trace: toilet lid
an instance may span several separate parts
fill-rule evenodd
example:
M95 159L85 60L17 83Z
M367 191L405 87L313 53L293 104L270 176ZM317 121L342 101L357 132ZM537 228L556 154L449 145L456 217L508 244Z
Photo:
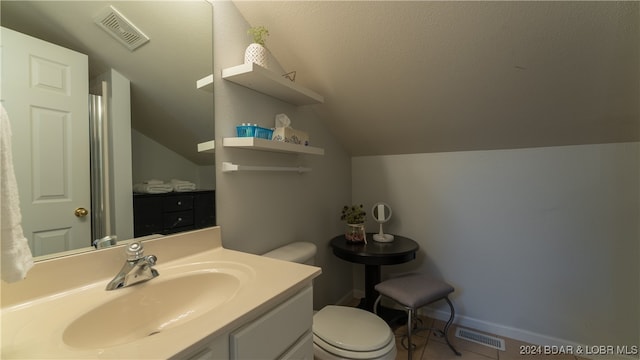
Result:
M361 309L350 307L328 305L316 313L313 318L313 332L316 337L333 347L349 351L371 352L382 349L389 346L394 339L393 335L389 327L381 318L370 312Z

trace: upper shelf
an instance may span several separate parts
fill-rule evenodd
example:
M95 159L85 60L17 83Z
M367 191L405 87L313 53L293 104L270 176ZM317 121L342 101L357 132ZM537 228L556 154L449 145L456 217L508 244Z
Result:
M318 155L324 155L324 149L315 147L283 142L250 137L232 137L223 139L223 147L233 147L258 150L266 151L303 154Z
M324 97L285 78L269 70L254 63L247 63L228 68L222 70L222 78L229 81L290 103L296 105L304 105L322 103L324 102Z

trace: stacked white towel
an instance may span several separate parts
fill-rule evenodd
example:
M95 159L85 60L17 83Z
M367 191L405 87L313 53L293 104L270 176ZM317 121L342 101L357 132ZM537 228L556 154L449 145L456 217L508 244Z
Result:
M133 185L133 191L139 193L147 193L152 194L167 193L173 191L173 185L165 183L160 180L151 179L153 180L148 180L142 183L136 184Z
M4 108L0 102L0 214L1 276L4 281L13 282L24 279L28 271L33 265L32 253L28 245L28 241L24 236L21 224L21 215L19 203L19 195L14 171L11 147L11 129L8 116Z
M196 190L196 184L188 181L176 179L172 179L170 182L173 187L173 191L177 192L181 192L192 191Z
M151 179L138 184L133 184L133 191L139 193L144 193L155 194L173 192L183 192L192 191L196 190L196 184L192 182L184 180L174 179L170 180L170 182L166 183L161 180Z

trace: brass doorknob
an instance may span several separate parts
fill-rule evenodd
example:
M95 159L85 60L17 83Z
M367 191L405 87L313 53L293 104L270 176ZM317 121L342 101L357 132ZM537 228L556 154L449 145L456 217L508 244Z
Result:
M84 216L88 215L88 210L87 210L84 208L77 208L74 212L75 216L80 217L86 217Z

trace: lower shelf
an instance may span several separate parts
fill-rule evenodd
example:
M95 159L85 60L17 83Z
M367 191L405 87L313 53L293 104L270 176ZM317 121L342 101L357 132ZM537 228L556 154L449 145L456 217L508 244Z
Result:
M242 165L234 164L230 162L222 162L222 172L249 171L274 171L295 172L302 173L311 171L311 168L301 167L291 167L269 166L256 166Z

